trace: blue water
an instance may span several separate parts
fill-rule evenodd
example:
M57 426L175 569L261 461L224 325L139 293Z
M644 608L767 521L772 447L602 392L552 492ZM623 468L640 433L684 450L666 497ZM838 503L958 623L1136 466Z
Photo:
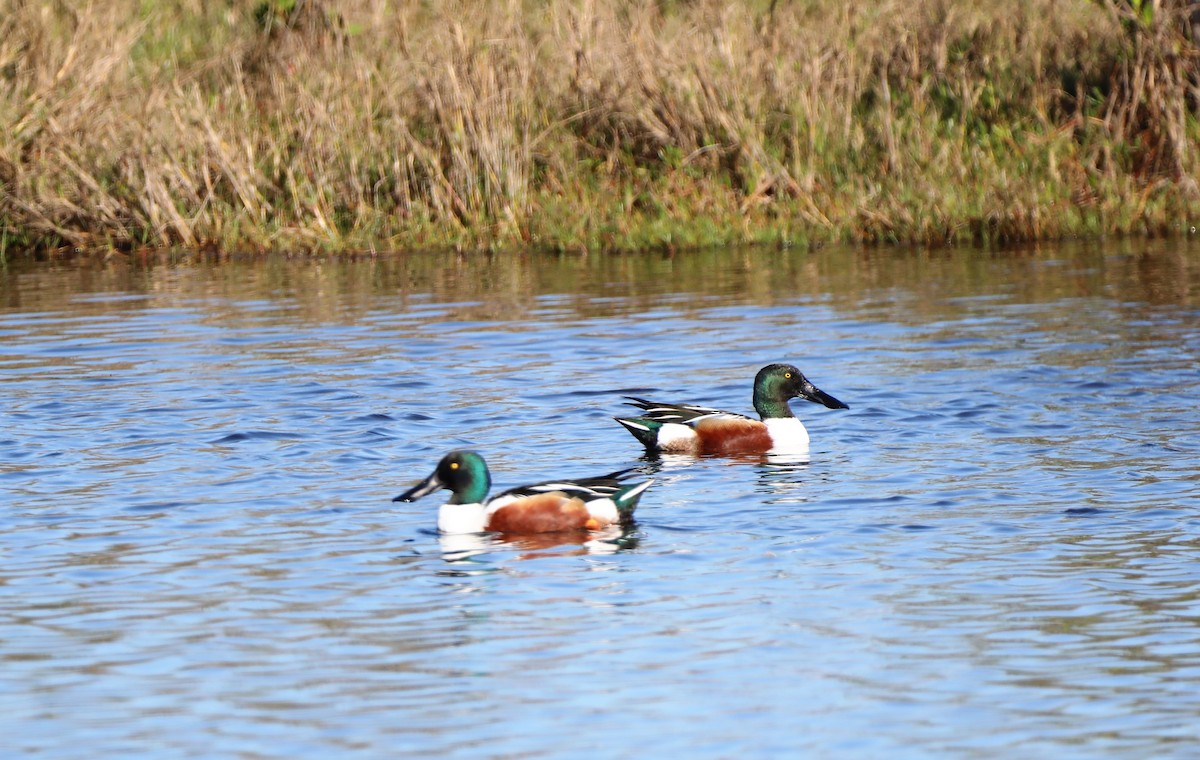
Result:
M427 256L343 261L119 262L11 265L0 276L0 608L0 730L7 753L44 757L582 756L1016 757L1193 757L1200 695L1200 246L1168 240L1003 252L737 251L593 258ZM444 451L467 445L486 455L497 487L636 466L654 479L630 533L608 541L446 543L433 530L438 499L393 504L391 498L430 472ZM793 403L814 439L809 463L648 457L615 421L625 393L750 411L750 381L760 365L790 360L850 410Z

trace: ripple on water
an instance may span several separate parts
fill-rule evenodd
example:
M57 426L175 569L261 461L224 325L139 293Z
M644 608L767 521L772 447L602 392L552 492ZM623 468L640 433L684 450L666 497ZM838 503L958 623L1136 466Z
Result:
M792 277L739 284L754 259L716 257L699 284L671 279L680 259L632 260L649 274L565 288L536 278L573 262L554 257L538 265L529 294L436 289L347 264L287 265L284 286L257 269L146 271L157 284L68 293L77 280L7 284L20 307L0 311L0 363L8 407L0 425L0 476L9 504L0 515L0 696L11 709L0 721L15 752L55 757L120 754L149 746L172 755L466 754L549 756L571 749L609 754L1022 756L1189 755L1200 654L1200 596L1195 592L1196 492L1194 276L1170 270L1183 295L1168 302L1119 261L1092 257L1041 268L1039 254L971 258L847 255L826 260L814 251L780 270ZM591 541L438 537L435 498L404 505L389 500L461 445L485 452L497 489L559 474L588 475L629 466L655 478L632 531ZM814 437L809 462L644 457L634 439L612 421L626 394L653 395L750 412L750 380L759 365L790 359L851 410L793 404ZM1121 300L1072 296L1081 277Z

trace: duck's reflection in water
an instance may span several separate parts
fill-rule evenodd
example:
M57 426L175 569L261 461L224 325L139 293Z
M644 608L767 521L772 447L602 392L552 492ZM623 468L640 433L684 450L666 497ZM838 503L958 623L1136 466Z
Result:
M799 456L780 454L765 454L756 464L755 491L767 497L767 502L808 502L811 494L805 482L810 474L810 464L808 455Z
M477 563L480 556L513 551L517 559L524 560L560 556L583 555L607 555L635 547L639 540L634 526L612 525L600 530L515 535L499 533L445 534L438 537L443 559L452 565Z

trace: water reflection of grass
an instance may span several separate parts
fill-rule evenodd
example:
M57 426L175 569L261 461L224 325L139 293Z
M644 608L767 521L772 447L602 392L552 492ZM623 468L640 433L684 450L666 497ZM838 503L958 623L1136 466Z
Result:
M837 240L962 242L1178 229L1198 208L1195 100L1197 57L1181 2L1146 3L1033 0L977 8L967 3L598 2L385 4L284 0L228 4L119 0L100 5L18 3L0 17L0 237L4 248L170 246L324 250L427 247L589 249L684 246L749 241L784 243Z
M227 319L235 320L242 303L285 310L278 317L286 323L298 307L312 320L341 322L370 318L408 322L462 320L490 323L536 318L540 322L635 313L692 313L742 305L779 306L785 322L799 304L838 310L862 319L904 323L957 318L978 307L980 299L1000 299L1020 303L1062 302L1065 319L1075 313L1077 299L1108 298L1118 310L1125 304L1193 308L1200 297L1200 244L1182 240L1128 240L1124 242L1053 244L1009 248L1000 253L962 248L916 249L824 247L809 251L768 247L708 249L678 254L626 253L598 256L554 254L480 255L437 253L357 259L342 258L236 257L211 263L201 254L180 258L163 254L159 265L136 266L118 257L51 266L31 261L14 262L0 272L0 304L11 310L37 308L93 316L159 308L193 308L198 299L227 302ZM244 317L260 321L264 314L251 308Z

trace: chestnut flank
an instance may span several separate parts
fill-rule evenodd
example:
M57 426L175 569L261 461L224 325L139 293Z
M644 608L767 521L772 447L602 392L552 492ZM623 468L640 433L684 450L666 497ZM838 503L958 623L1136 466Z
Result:
M765 452L773 446L766 424L752 420L728 419L713 418L702 420L695 425L696 432L700 439L701 452L711 454L724 454L742 452Z
M503 507L494 513L489 520L488 529L504 533L521 534L543 533L587 529L595 523L583 502L576 498L569 498L560 491L524 498Z

